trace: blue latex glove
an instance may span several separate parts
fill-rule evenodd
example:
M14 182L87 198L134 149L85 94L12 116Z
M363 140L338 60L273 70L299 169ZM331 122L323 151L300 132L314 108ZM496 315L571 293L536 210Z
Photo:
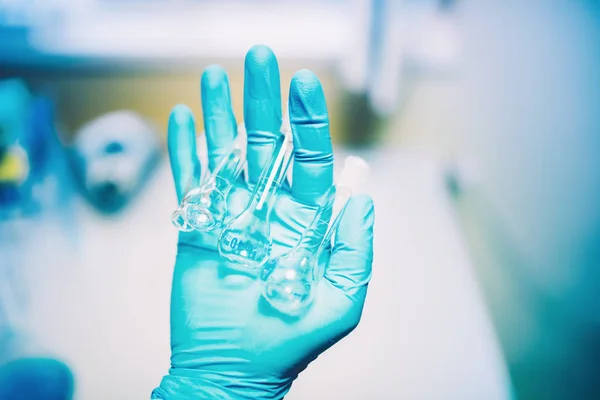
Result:
M374 211L371 198L357 195L351 200L345 213L312 307L300 319L290 320L276 314L260 296L261 280L229 272L227 264L216 251L216 234L180 233L173 280L171 306L171 368L153 394L154 399L282 399L300 372L321 353L353 330L359 322L371 273ZM311 71L302 70L293 77L290 88L289 111L294 141L293 185L282 190L275 206L271 223L275 255L293 246L309 223L316 206L333 181L333 158L327 109L321 83ZM271 49L257 45L248 52L245 62L244 119L248 136L248 180L255 183L269 156L272 138L280 134L281 116L280 80L277 61ZM235 136L235 121L232 111L227 76L222 68L213 65L205 71L201 83L202 100L210 168L214 167ZM169 124L168 141L172 170L179 201L190 186L198 183L201 168L195 153L196 146L193 116L185 106L177 106L172 113ZM248 189L242 186L234 195L244 194L248 199Z

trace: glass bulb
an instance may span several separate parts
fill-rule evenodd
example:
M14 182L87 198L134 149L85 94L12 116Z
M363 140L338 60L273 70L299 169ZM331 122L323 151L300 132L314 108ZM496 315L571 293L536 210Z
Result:
M198 192L184 200L182 207L182 212L185 216L186 221L193 229L201 231L210 231L217 227L219 221L224 217L226 210L226 199L224 194L215 189L213 185L208 183L199 188Z
M314 296L314 286L317 280L314 274L316 261L307 248L298 248L293 251L282 256L269 261L264 270L269 272L263 287L263 296L274 308L283 313L294 316L303 312L313 300Z
M301 313L312 303L314 296L314 287L319 278L318 263L324 248L323 244L329 240L331 231L329 224L336 201L336 188L332 187L326 194L325 202L318 210L309 226L295 247L286 253L269 261L265 266L262 278L265 282L263 289L263 296L274 308L283 313L294 316ZM347 193L344 188L339 194L347 199Z
M230 153L222 159L203 185L188 192L182 201L179 211L179 216L174 217L174 224L179 230L185 230L180 227L206 232L222 227L228 210L227 203L227 197L235 182L239 177L245 164L245 135L241 135L238 129L238 136ZM177 219L182 218L184 223Z
M222 226L227 214L227 197L235 182L239 177L243 169L245 159L243 155L243 150L239 147L235 147L229 155L225 157L206 182L191 197L186 196L182 209L187 222L195 229L201 231L212 231Z
M329 247L334 233L337 229L353 191L368 178L369 166L362 158L351 156L345 159L344 166L338 184L331 187L325 195L324 203L317 211L311 223L304 233L296 246L288 252L269 261L265 266L262 273L263 284L263 297L277 310L287 315L298 316L308 309L314 298L315 286L323 275L320 262L322 256Z
M188 232L193 231L193 228L188 224L187 223L181 212L181 211L180 207L173 212L171 222L172 220L173 225L179 230L184 232Z

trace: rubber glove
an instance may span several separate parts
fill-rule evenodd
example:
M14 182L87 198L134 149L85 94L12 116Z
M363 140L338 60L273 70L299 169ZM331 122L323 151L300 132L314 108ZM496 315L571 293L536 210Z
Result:
M300 372L321 353L353 330L359 322L371 273L374 211L371 198L357 195L350 202L342 220L312 307L300 318L289 319L277 314L261 297L261 281L255 277L232 273L215 249L217 234L180 233L172 286L171 309L171 368L151 397L155 399L282 399ZM333 157L327 109L321 83L311 71L303 70L295 74L290 84L289 112L294 142L294 156L291 187L283 188L274 207L271 224L275 254L291 248L308 225L316 207L333 180ZM273 138L280 134L281 116L280 79L276 58L269 48L257 45L249 51L245 59L244 120L248 137L248 183L255 183L269 156ZM209 162L209 168L213 168L236 135L226 72L218 66L211 66L204 72L201 82L202 101ZM173 176L179 200L200 179L200 164L196 156L195 128L192 113L184 106L177 106L172 112L169 124L168 141ZM238 193L249 193L243 182L239 182Z

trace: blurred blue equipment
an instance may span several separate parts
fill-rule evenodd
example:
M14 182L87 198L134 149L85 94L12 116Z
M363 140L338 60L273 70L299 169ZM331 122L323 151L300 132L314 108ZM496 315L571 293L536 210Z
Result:
M227 203L227 198L231 189L243 171L245 163L246 136L244 127L242 123L238 128L238 134L228 155L224 157L217 167L213 170L205 183L198 187L193 189L186 194L177 210L173 213L172 222L179 230L187 232L194 230L209 232L222 227L228 210Z
M59 361L53 359L37 358L29 358L12 361L0 367L0 399L5 400L68 400L72 398L73 394L74 380L71 371L66 365Z
M131 111L116 111L102 116L86 124L77 132L73 146L73 154L75 174L79 181L79 185L84 195L97 210L104 213L112 213L120 211L137 195L149 178L160 158L160 146L156 129L145 119Z
M72 398L73 388L73 377L68 367L56 360L41 358L15 358L22 355L22 347L28 340L27 330L23 324L23 305L26 301L23 283L16 272L18 268L26 266L16 260L22 257L20 243L22 239L13 223L14 219L35 216L46 210L68 209L66 202L70 197L72 183L68 180L66 154L54 127L54 108L52 102L43 97L31 95L24 82L18 79L0 81L0 245L0 353L0 400L26 400L30 399L67 400Z
M30 101L30 94L23 81L15 78L10 80L0 81L0 155L3 155L12 148L23 135L26 130L27 125L28 109Z
M0 209L0 216L9 216L19 208L23 195L22 187L29 175L29 160L21 142L25 138L29 113L30 93L21 80L14 79L0 82Z
M265 264L271 255L272 241L270 229L270 215L280 188L287 176L287 170L292 159L293 144L289 125L284 122L281 135L277 140L269 163L262 173L255 187L248 204L245 210L227 224L219 239L218 248L220 255L236 265L246 269L257 271Z
M315 296L315 287L322 274L319 268L324 251L328 249L331 244L333 234L337 229L346 206L356 188L366 180L369 172L369 166L362 158L351 156L346 158L340 180L336 186L332 186L325 196L325 202L318 210L313 220L295 247L291 250L275 258L269 260L263 270L263 297L277 310L287 315L296 316L301 314L308 308Z
M0 219L4 219L35 214L45 208L64 207L71 193L68 189L72 186L68 178L65 152L54 127L54 107L48 99L41 97L32 97L22 80L15 79L0 82Z

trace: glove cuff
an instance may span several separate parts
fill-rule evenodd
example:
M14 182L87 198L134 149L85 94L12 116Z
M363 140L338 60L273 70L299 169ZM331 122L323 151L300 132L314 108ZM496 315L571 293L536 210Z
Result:
M248 384L244 381L226 382L220 382L216 378L215 380L196 377L182 376L178 376L170 374L163 377L159 387L153 390L151 397L152 400L180 400L184 399L213 400L239 400L262 399L271 399L280 400L284 398L291 386L291 382L283 387L277 386L265 386L257 384Z

